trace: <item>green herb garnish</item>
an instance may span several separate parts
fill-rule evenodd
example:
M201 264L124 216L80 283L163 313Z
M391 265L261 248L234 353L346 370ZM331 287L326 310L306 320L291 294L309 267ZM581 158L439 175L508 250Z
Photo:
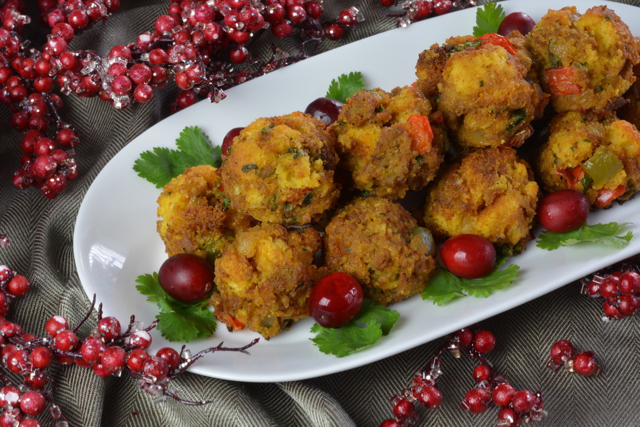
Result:
M497 33L500 25L502 21L506 16L502 7L502 6L494 2L490 2L476 10L476 25L473 29L473 35L477 38L489 33Z
M208 310L209 305L207 300L191 304L178 301L166 294L159 283L157 273L138 276L136 289L142 294L147 296L147 301L156 303L160 310L159 314L155 317L159 320L157 328L167 340L175 342L189 342L195 339L209 337L215 332L217 324L212 311Z
M555 233L544 230L540 235L536 245L541 248L551 251L557 249L562 246L568 246L583 242L598 243L609 247L618 248L622 248L627 246L633 236L632 230L623 235L620 235L622 229L630 223L617 224L615 221L607 224L598 224L590 225L585 223L577 229L562 233Z
M365 87L365 82L363 74L360 72L352 72L348 74L342 74L337 79L333 79L325 96L339 101L345 103L347 99Z
M372 346L384 335L388 335L400 316L398 312L380 305L374 305L370 300L364 300L360 311L356 317L340 328L325 328L315 323L310 332L318 334L312 340L322 353L343 357Z
M518 276L518 271L520 267L514 264L510 265L502 271L498 268L506 261L506 257L497 262L492 272L488 275L479 279L469 279L459 278L447 270L439 267L436 276L422 293L423 300L432 299L434 304L441 306L456 298L466 296L474 296L480 298L485 298L491 295L493 291L498 290L510 285Z
M146 179L158 188L162 188L186 169L195 166L207 164L220 168L221 160L221 150L220 146L212 147L206 135L197 127L185 127L176 141L177 150L163 147L154 147L152 151L143 151L135 162L133 168L139 176Z

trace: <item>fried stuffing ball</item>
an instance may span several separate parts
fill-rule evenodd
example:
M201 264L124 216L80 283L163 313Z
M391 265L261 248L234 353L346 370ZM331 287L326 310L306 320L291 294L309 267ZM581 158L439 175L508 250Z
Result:
M337 136L341 162L340 166L350 172L353 182L353 187L371 195L397 199L404 197L407 191L420 189L433 179L443 159L442 139L438 129L432 129L428 116L431 111L430 103L419 90L408 86L394 89L390 93L378 88L360 91L347 100L336 122L328 129Z
M475 151L467 155L459 162L448 167L430 187L425 204L425 225L438 237L444 239L462 234L475 234L486 238L497 245L517 250L524 248L524 243L531 238L530 231L536 210L539 188L527 163L517 157L515 150L511 148L492 148Z
M418 80L418 87L423 87L429 93L434 93L433 83L437 81L438 94L437 103L438 108L444 115L445 121L460 149L506 146L520 146L532 133L531 120L542 115L547 99L539 85L529 79L531 60L523 48L524 38L517 32L513 32L508 39L492 33L478 40L468 37L465 43L437 49L434 56L441 59L429 64L428 54L422 54L417 67L419 77L429 73L427 66L434 64L436 69L433 76L426 81ZM437 78L438 67L442 65L441 78ZM442 52L448 52L445 63ZM465 38L456 38L451 41L460 41Z
M626 24L610 9L605 6L597 6L587 10L583 15L578 14L575 7L566 7L558 11L550 10L538 23L527 36L526 46L530 50L544 90L551 94L551 103L558 112L595 110L599 111L612 110L621 105L621 97L629 88L635 79L631 68L640 61L638 40L634 38Z
M562 189L572 189L586 193L591 206L602 208L609 207L614 199L625 200L640 188L640 134L634 125L626 121L613 118L602 120L577 112L569 112L555 117L551 123L549 140L541 148L538 159L537 168L544 189L550 192Z
M362 286L365 296L376 303L386 305L403 300L423 290L434 273L436 268L435 249L429 231L417 226L417 221L400 205L385 198L368 197L358 198L337 213L327 226L324 238L324 246L326 266L332 271L344 272L355 278Z
M233 142L221 168L225 195L229 198L232 207L263 222L303 225L319 219L322 213L333 206L339 196L340 188L334 181L334 172L338 159L335 149L335 138L325 130L325 124L299 111L283 116L257 119L240 132Z
M188 169L165 186L157 201L158 205L157 214L161 218L157 223L157 230L165 245L167 254L171 256L182 253L191 253L207 259L212 263L219 257L224 247L233 241L236 230L249 228L257 224L254 219L225 206L224 197L220 189L222 182L218 169L208 165L202 165Z
M315 253L321 248L321 239L319 233L311 227L288 229L281 225L264 223L239 233L234 242L226 248L222 255L215 263L215 283L218 289L212 296L210 302L214 308L217 319L226 324L230 330L238 330L246 327L268 339L287 329L294 322L309 315L308 301L310 293L319 273L317 267L312 264Z

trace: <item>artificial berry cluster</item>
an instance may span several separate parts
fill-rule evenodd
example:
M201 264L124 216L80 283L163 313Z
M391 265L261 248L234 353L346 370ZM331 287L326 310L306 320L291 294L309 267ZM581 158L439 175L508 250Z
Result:
M597 363L594 356L594 352L588 351L578 353L572 343L566 340L560 340L553 345L550 351L550 359L546 366L557 371L563 368L568 371L577 373L583 376L597 375L600 371L600 367Z
M476 0L411 0L399 2L398 0L380 0L380 4L386 7L390 7L398 5L403 9L402 13L397 13L389 15L398 18L397 27L406 27L414 22L423 20L434 15L442 15L454 10L476 6Z
M27 278L4 266L0 266L0 357L2 369L0 369L0 426L35 427L42 425L34 417L43 413L48 405L51 416L56 420L56 427L67 427L68 423L59 406L55 404L46 386L51 380L47 369L55 362L64 365L76 364L81 367L91 368L98 377L119 376L128 371L130 377L136 379L139 387L158 400L165 400L168 396L184 404L197 405L212 403L208 401L188 401L180 398L171 386L171 380L187 369L196 361L208 353L219 351L235 351L248 354L247 349L256 343L257 339L242 348L226 348L221 344L192 355L188 349L183 348L181 352L169 347L159 349L154 355L148 352L152 339L150 332L155 326L155 322L146 328L132 316L127 328L123 330L121 323L115 317L102 317L101 307L98 308L98 323L87 338L81 339L77 334L78 329L88 320L94 308L94 304L82 321L72 329L64 317L55 315L48 319L45 325L46 336L40 338L24 332L21 326L6 319L11 299L25 295L30 287ZM16 384L10 380L8 373L17 374L22 380Z
M582 292L591 298L598 299L604 299L603 307L606 320L621 319L627 316L633 315L640 307L640 257L638 255L620 263L615 264L603 271L583 280L582 287Z
M445 342L422 371L416 373L409 387L405 388L401 395L396 395L391 399L395 418L383 421L380 427L404 427L419 421L415 405L416 401L427 409L435 409L442 404L442 395L436 386L436 379L442 375L441 364L444 353L448 350L458 359L464 352L470 359L481 362L473 369L473 376L476 386L467 392L461 403L462 408L474 414L482 413L492 404L501 408L498 414L498 427L512 427L542 419L546 414L543 408L541 393L533 393L527 390L517 390L501 376L496 375L491 364L483 356L493 350L496 344L496 338L492 332L485 330L475 330L471 328L465 328L448 337Z

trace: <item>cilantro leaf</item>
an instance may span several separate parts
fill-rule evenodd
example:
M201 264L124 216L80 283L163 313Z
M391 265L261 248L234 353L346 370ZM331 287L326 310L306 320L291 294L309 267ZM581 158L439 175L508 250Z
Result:
M620 248L627 246L633 235L632 231L628 231L625 235L619 235L624 227L630 223L617 224L615 221L607 224L598 224L590 225L585 223L577 229L568 232L560 233L555 233L544 230L540 235L537 242L537 246L550 251L557 249L562 246L568 246L583 242L599 243L609 247Z
M372 346L377 342L380 337L389 333L397 321L400 315L397 311L389 309L380 305L374 305L370 300L365 300L358 314L355 318L340 328L325 328L315 323L310 332L318 334L310 340L316 344L323 353L343 357Z
M489 275L479 279L468 279L457 277L448 270L439 267L437 275L423 291L422 296L424 300L429 299L433 299L433 303L441 306L456 298L464 296L474 296L478 298L485 298L491 295L493 291L501 289L512 284L514 280L518 277L517 273L520 267L514 264L510 265L502 271L500 267L507 259L503 258L496 263L496 265Z
M221 150L220 146L212 147L206 135L197 127L185 127L176 141L177 150L161 147L154 147L152 151L144 151L134 163L133 169L142 177L154 184L158 188L162 188L186 169L197 165L208 164L218 168L221 163Z
M347 99L357 92L365 87L364 77L361 72L350 72L348 75L344 74L340 75L337 80L333 79L325 96L339 101L345 103Z
M473 29L473 35L477 38L489 33L497 33L500 25L505 16L502 6L494 2L490 2L482 7L477 9L476 14L476 25Z
M139 292L147 297L147 301L156 303L161 311L156 316L159 320L157 328L161 333L161 335L170 341L189 342L197 338L206 338L215 332L217 324L214 315L209 309L206 301L191 304L178 301L167 295L159 284L158 275L154 271L153 275L149 274L138 276L136 280L139 284L135 287Z

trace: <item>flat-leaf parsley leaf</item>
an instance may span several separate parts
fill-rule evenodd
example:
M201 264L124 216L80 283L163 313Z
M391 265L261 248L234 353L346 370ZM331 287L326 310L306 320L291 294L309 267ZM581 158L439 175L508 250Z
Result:
M422 292L422 299L432 299L434 304L441 306L454 299L463 296L474 296L480 298L485 298L491 295L493 291L501 289L512 284L514 280L518 277L519 266L513 264L502 270L498 268L505 262L506 258L498 262L492 272L488 275L479 279L467 279L458 277L447 270L443 268L439 268L435 278L431 282Z
M502 6L494 2L490 2L476 10L476 25L473 29L473 35L477 38L489 33L497 33L500 25L505 16Z
M550 251L557 249L562 246L568 246L583 242L599 243L614 248L622 248L627 246L633 236L632 231L628 231L625 235L620 235L622 228L631 223L617 224L615 221L607 224L598 224L590 225L585 223L577 229L562 233L555 233L544 230L540 235L537 242L537 246Z
M372 346L376 343L381 336L388 334L395 324L400 316L399 312L380 305L374 305L370 300L364 300L361 309L356 317L340 328L325 328L315 323L310 332L318 334L312 340L324 354L332 354L338 357L343 357Z
M204 301L190 304L177 301L165 293L159 283L157 273L138 276L136 289L142 294L147 296L147 301L156 303L161 311L157 316L159 320L157 328L166 339L175 342L189 342L197 338L205 338L211 336L216 330L216 321L213 314L208 308L208 301Z
M139 175L152 183L158 188L162 188L186 169L190 167L206 164L216 167L220 167L221 161L221 150L220 146L212 147L206 135L197 127L185 127L176 141L178 150L161 147L154 147L152 151L144 151L135 162L133 168Z
M345 103L347 99L360 90L364 89L365 85L364 75L360 72L351 72L348 74L343 74L339 76L337 80L333 79L325 96L339 101Z

